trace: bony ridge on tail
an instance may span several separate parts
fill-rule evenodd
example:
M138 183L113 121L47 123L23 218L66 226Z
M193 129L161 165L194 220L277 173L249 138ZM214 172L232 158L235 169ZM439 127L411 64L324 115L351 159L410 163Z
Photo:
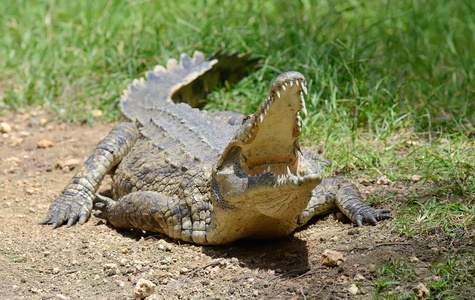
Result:
M254 68L257 61L249 58L249 54L218 52L206 60L201 52L195 52L193 56L182 55L179 62L170 59L166 67L159 66L146 74L146 79L135 80L121 98L120 107L125 121L119 124L97 145L92 154L50 207L48 214L41 224L51 224L55 228L65 223L69 226L77 222L85 223L93 208L97 209L96 216L107 219L113 227L123 229L138 228L143 230L162 233L176 239L199 244L223 244L245 238L273 238L286 236L315 216L337 208L360 227L364 222L372 224L391 217L388 210L373 208L365 204L356 186L342 178L322 178L321 165L326 161L316 154L306 155L309 151L300 147L298 139L302 131L301 113L306 114L304 96L307 92L305 77L297 72L286 72L276 78L269 93L252 116L245 117L236 113L225 112L212 114L194 108L214 86L224 81L236 82L246 75L246 69ZM95 194L104 177L109 173L113 176L112 199Z

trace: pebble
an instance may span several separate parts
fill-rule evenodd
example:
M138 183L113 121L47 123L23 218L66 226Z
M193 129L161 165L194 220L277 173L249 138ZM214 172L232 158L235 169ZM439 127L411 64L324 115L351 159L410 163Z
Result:
M118 268L117 264L113 263L108 263L103 265L104 269L113 269Z
M351 284L349 288L348 287L348 291L353 295L356 295L357 294L359 289L358 288L355 284Z
M360 184L366 186L372 185L370 184L372 183L368 180L364 178L360 178L359 181Z
M417 182L421 180L421 176L419 175L412 175L410 179L412 180L410 181Z
M424 284L420 283L419 284L415 286L413 290L414 290L415 294L418 299L424 299L429 297L430 293L426 286Z
M378 177L377 184L380 185L390 185L391 181L390 179L389 179L384 175L379 178Z
M10 136L10 141L9 146L11 147L15 147L23 143L23 138L20 138L12 136L11 138Z
M0 125L0 133L8 133L10 132L12 128L11 125L5 122L1 122Z
M23 137L27 137L31 135L30 132L24 131L20 131L18 132L19 136Z
M45 140L41 140L37 142L37 148L46 148L53 147L54 145L54 143L52 141L44 139Z
M344 263L344 258L342 253L328 249L327 249L323 252L322 257L322 265L330 267L334 267L340 265L343 261Z
M92 112L91 112L94 117L102 117L103 115L103 114L102 110L92 110Z
M138 298L143 298L147 297L151 295L155 292L155 284L148 280L142 278L140 279L139 279L135 287L135 297Z
M123 258L120 260L120 265L123 266L125 266L127 263L127 259Z
M354 276L354 280L359 281L361 281L365 279L365 278L362 274L358 273Z
M54 167L56 169L65 169L72 170L76 167L81 163L79 159L72 158L74 159L69 159L65 161L61 162L57 162Z
M39 122L41 126L44 126L48 123L48 119L46 118L41 118Z

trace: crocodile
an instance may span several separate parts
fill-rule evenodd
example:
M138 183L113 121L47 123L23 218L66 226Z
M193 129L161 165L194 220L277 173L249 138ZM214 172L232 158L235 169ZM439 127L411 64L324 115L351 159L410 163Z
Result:
M105 220L116 229L139 229L163 234L177 240L204 245L220 245L243 239L266 239L287 236L316 216L338 209L359 227L366 223L373 224L392 217L388 209L376 209L365 204L356 186L343 178L322 178L322 167L329 163L320 156L299 145L299 137L302 132L302 115L307 115L304 97L307 93L306 80L300 72L292 71L281 74L274 81L267 96L252 115L246 116L231 112L208 113L197 108L208 92L221 83L239 81L257 62L247 54L229 53L221 51L206 59L201 52L195 52L191 57L183 53L179 60L169 59L166 67L158 66L146 73L146 79L134 80L120 99L122 120L97 146L60 195L52 202L46 217L40 224L51 224L54 229L65 223L68 227L76 223L84 224L94 208L94 215ZM112 175L111 196L95 194L106 174Z

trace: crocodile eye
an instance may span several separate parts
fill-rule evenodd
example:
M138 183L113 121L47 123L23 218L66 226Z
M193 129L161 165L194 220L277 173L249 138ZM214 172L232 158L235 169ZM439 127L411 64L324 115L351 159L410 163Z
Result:
M251 119L251 115L247 115L249 116L245 116L242 121L241 125L245 124L245 123Z

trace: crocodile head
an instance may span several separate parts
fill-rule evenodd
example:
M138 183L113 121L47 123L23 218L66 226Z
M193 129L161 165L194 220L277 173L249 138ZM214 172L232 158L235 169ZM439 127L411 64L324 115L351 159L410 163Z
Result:
M213 181L217 202L223 206L256 210L262 214L274 218L291 220L304 210L310 198L311 192L321 181L321 172L318 166L310 166L303 156L299 147L298 138L302 131L302 121L299 113L307 114L303 94L307 92L305 77L297 72L286 72L277 77L271 87L269 95L264 99L255 113L246 118L214 167L213 172Z

